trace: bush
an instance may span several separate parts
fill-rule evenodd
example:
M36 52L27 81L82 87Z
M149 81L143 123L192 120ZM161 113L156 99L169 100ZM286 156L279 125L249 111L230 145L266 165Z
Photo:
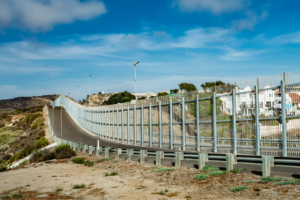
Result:
M275 178L271 177L264 177L258 182L265 182L278 181L282 179L282 177Z
M22 122L26 122L28 124L32 124L32 123L34 120L35 119L38 117L42 117L42 114L40 113L33 113L29 114L23 118L21 122L24 123Z
M226 171L219 171L215 172L211 172L208 174L214 176L217 175L221 175L226 174Z
M6 171L7 169L7 167L5 165L1 164L0 167L0 172Z
M153 170L154 172L158 172L165 171L177 170L178 169L170 168L161 168Z
M300 184L300 179L295 179L293 180L287 180L280 182L274 183L274 185L286 185L290 184L295 185L296 184Z
M159 92L157 95L157 97L169 95L167 92Z
M85 188L85 184L80 184L82 185L77 184L73 186L73 189L78 189Z
M55 148L55 153L57 154L57 158L60 159L69 158L75 156L76 156L76 152L70 148L71 147L67 144L63 144L58 146Z
M44 118L40 117L36 119L32 122L31 127L36 128L37 128L41 127L44 122Z
M209 175L202 174L198 174L193 177L195 179L200 179L205 180Z
M40 162L49 160L56 159L56 154L52 151L48 150L50 149L44 149L46 150L39 151L35 151L32 155L30 159L31 162Z
M44 137L40 138L40 139L36 141L37 147L38 148L42 148L50 144L49 143L45 138L46 137Z
M73 159L73 163L80 164L84 164L85 160L84 162L84 158L78 157Z
M118 175L118 173L113 171L113 173L112 171L109 175L109 173L105 173L105 177L108 176L114 176Z
M87 159L84 163L84 165L90 167L94 166L94 162L92 162L88 160Z
M242 191L246 189L249 189L249 187L245 186L237 186L239 187L235 187L230 190L233 192L237 192Z
M206 166L201 170L205 172L208 171L216 171L220 169L218 168L216 168L212 166Z

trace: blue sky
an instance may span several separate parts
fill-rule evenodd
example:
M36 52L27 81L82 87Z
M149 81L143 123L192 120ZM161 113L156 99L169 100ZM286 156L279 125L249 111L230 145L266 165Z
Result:
M133 62L139 60L137 67L137 84L138 92L162 91L177 88L179 83L184 82L194 83L199 89L202 82L221 80L225 82L235 82L284 72L299 69L300 53L300 1L294 0L188 0L112 0L94 1L66 0L0 0L0 99L47 94L70 94L72 98L77 98L77 85L80 99L85 98L88 93L88 74L92 74L91 79L91 93L106 92L120 92L125 90L134 92L134 71Z

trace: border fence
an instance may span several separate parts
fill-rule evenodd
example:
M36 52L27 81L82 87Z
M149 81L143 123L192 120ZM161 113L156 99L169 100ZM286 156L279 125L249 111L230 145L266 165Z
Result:
M263 155L299 157L300 155L300 70L230 84L214 87L201 91L186 92L175 95L139 100L135 104L127 103L97 107L87 107L80 105L64 96L59 97L51 106L62 106L80 126L91 133L112 141L143 146L197 151L256 155Z

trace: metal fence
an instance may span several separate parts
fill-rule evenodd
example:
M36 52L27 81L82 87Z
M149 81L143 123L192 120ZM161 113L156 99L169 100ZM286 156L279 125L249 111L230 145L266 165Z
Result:
M63 96L57 99L52 106L63 106L75 121L86 130L105 139L117 142L144 146L197 151L258 155L286 156L299 157L300 151L300 70L231 84L210 88L204 91L194 91L172 96L165 96L140 100L135 104L126 103L99 107L85 107Z

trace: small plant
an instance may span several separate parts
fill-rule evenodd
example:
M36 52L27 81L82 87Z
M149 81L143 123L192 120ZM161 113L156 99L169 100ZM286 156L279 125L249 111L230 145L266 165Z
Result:
M239 169L240 168L235 168L229 172L238 173Z
M215 172L211 172L208 174L214 176L217 175L221 175L226 174L226 171L219 171Z
M300 184L300 179L294 179L292 180L287 180L280 182L274 183L274 185L286 185L293 184L291 185Z
M245 182L247 183L253 183L255 181L250 180L248 181Z
M49 145L49 142L43 137L38 140L36 142L38 148L41 148L46 146Z
M57 188L55 192L57 193L63 191L63 189L61 188Z
M57 158L59 159L70 158L73 156L76 156L76 152L72 149L70 147L68 144L64 144L57 146L55 149L55 153L57 154Z
M25 166L27 164L28 160L25 160L19 164L20 167Z
M4 164L0 164L0 172L6 171L7 169L7 168Z
M271 177L264 177L258 182L265 182L278 181L282 180L282 177L275 178Z
M260 189L258 185L257 184L254 188L254 191L260 191Z
M205 180L209 175L202 174L198 174L193 177L194 179L198 179Z
M89 161L91 160L86 160L84 163L84 165L90 167L94 166L94 162Z
M212 166L205 166L202 170L203 172L210 171L215 171L219 170L219 169Z
M165 190L166 194L169 190L167 187Z
M233 192L237 192L242 191L246 189L249 189L249 187L245 186L237 186L239 187L235 187L230 190Z
M256 193L256 196L259 196L260 194L260 192Z
M178 169L170 168L161 168L157 169L152 170L155 172L168 171L176 170Z
M23 195L21 194L13 194L12 197L15 198L23 198Z
M77 157L73 159L73 163L80 164L84 164L85 163L84 158L80 157Z
M77 184L73 186L73 189L78 189L85 188L85 184L80 184L82 185Z
M159 193L158 191L158 194L163 195L165 195L165 193L162 189Z
M113 171L113 172L110 173L110 174L106 172L105 174L105 178L107 176L114 176L118 175L118 173Z

